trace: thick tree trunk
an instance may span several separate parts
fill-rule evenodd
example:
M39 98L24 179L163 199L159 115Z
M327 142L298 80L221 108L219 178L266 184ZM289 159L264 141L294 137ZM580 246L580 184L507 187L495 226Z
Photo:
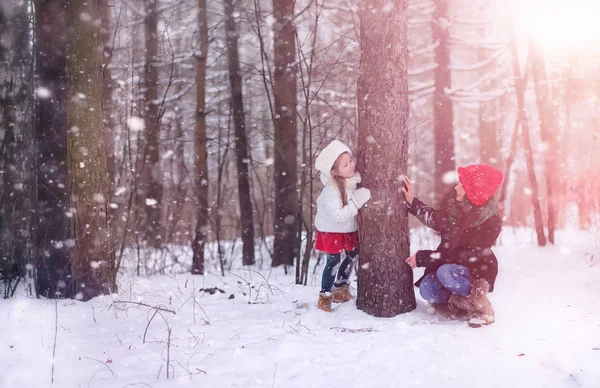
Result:
M208 49L208 30L206 0L198 0L198 26L199 30L198 47L198 51L196 54L196 111L195 134L195 187L197 198L197 217L195 235L192 246L193 252L192 274L204 274L204 252L206 240L208 233L208 169L206 129L206 105L205 101L206 91L206 72Z
M516 38L514 32L514 26L510 26L510 40L509 44L512 57L513 69L515 80L515 92L517 100L517 107L518 111L517 116L520 123L522 135L523 145L528 172L534 216L538 245L543 246L546 244L546 240L543 223L539 196L539 192L534 163L532 148L530 139L529 128L525 105L525 84L524 79L521 75Z
M242 231L243 253L243 265L253 265L255 261L254 254L254 237L253 210L250 189L250 179L248 171L248 166L250 162L245 122L242 87L242 79L240 73L240 68L238 48L238 35L236 23L234 16L234 0L224 0L225 21L227 48L229 74L231 89L231 103L235 132L235 143L238 177L238 193Z
M5 287L4 297L12 296L14 289L8 287L22 277L29 277L31 272L28 268L32 260L30 246L33 242L30 235L30 228L34 221L33 210L34 194L32 190L33 174L32 164L35 158L35 152L30 148L33 141L33 128L31 119L33 106L33 97L31 92L32 70L32 47L30 43L30 31L28 3L15 0L6 0L6 7L0 7L0 136L1 140L0 145L0 271Z
M455 172L452 102L444 90L451 87L451 71L449 67L450 61L448 0L435 0L436 8L433 17L432 27L433 31L433 39L439 43L435 50L435 58L437 65L435 73L434 111L433 115L434 137L434 186L435 202L437 203L448 190L452 188L453 180L450 180L444 175Z
M297 249L296 245L298 208L297 181L297 135L296 112L296 59L294 13L294 0L273 0L274 20L274 79L273 88L275 112L274 125L274 162L275 204L273 257L272 266L285 265L293 265Z
M546 78L545 64L542 49L531 40L529 46L532 57L531 64L531 69L540 124L541 141L545 144L544 152L545 170L545 176L547 193L547 217L548 239L550 243L554 244L554 235L556 224L556 218L555 188L560 185L559 181L560 173L557 161L559 151L557 141L558 134L556 117L553 112L553 106L548 88L542 85Z
M357 307L369 314L380 317L390 317L412 310L416 307L412 269L402 260L409 256L409 240L406 202L400 189L401 175L405 173L407 168L408 137L407 120L409 112L407 74L407 0L362 0L360 9L361 27L361 59L358 79L359 149L358 155L364 186L371 190L372 198L366 207L362 209L359 216L361 251L359 266Z
M73 238L71 220L67 215L73 215L70 207L67 150L67 82L66 59L66 16L62 0L35 0L36 58L35 62L37 82L36 89L37 98L35 132L37 151L36 171L37 175L37 214L39 221L35 229L37 280L37 293L49 297L72 297L70 254Z
M140 214L138 229L150 247L160 248L162 244L161 237L162 187L162 175L159 154L159 137L158 70L156 62L158 51L158 7L157 0L145 0L146 10L146 15L144 20L146 56L145 60L143 84L144 90L144 116L145 138L146 143L141 153L143 157L141 168L142 172L140 190L138 198L138 210Z
M113 128L114 127L112 98L113 86L109 65L112 57L112 37L110 33L110 23L111 17L109 4L109 0L99 0L98 4L100 9L100 15L102 22L100 31L102 43L102 109L104 113L104 123L105 143L107 158L107 167L109 174L109 182L111 186L114 184L115 172L115 148Z
M103 123L102 98L101 50L102 44L100 28L93 22L101 17L98 0L85 2L75 0L67 2L68 19L67 44L68 96L67 114L69 183L75 244L73 248L71 259L75 298L86 300L102 294L106 295L115 291L114 250L111 240L108 219L109 186Z

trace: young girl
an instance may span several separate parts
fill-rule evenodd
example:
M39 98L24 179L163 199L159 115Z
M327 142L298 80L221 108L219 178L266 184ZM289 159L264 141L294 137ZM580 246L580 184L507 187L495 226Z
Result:
M315 220L316 236L315 249L325 252L327 256L327 262L323 272L321 288L318 301L318 308L327 312L331 312L331 302L343 303L355 298L349 291L349 281L354 265L358 258L358 227L356 218L358 211L370 198L370 191L365 188L356 189L357 184L361 181L360 175L356 172L351 150L345 144L335 139L326 147L322 151L316 159L315 166L320 172L324 187L317 200L317 211ZM344 251L346 257L341 261Z

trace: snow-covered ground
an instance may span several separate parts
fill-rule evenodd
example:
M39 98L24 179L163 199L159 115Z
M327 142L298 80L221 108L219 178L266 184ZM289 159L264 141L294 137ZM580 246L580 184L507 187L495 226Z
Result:
M116 296L97 298L89 302L29 299L23 296L0 301L0 387L182 387L461 387L600 387L600 263L600 245L594 233L558 232L558 246L534 247L532 230L505 229L496 250L501 266L495 292L490 296L496 311L497 322L489 327L473 329L460 322L440 321L419 297L416 311L391 318L374 318L356 309L353 302L337 306L332 314L315 309L321 268L312 276L308 287L296 286L292 275L284 275L282 269L252 271L241 269L234 261L231 272L222 278L216 270L203 277L185 273L144 277L134 276L133 264L119 279L120 289ZM414 248L435 243L414 235L412 241ZM216 287L224 291L210 294L199 289ZM179 252L178 261L185 264L190 258ZM165 311L130 303L141 302L149 306L161 306Z

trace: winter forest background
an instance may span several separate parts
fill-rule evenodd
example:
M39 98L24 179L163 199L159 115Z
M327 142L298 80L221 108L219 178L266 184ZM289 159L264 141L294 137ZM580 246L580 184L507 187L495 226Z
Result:
M599 3L595 0L35 0L0 0L0 329L0 387L170 387L186 385L214 387L396 387L598 387L600 266L596 265L600 249L600 44ZM492 164L506 174L499 195L503 229L494 249L499 261L498 283L491 297L497 321L479 330L437 318L413 288L414 273L403 260L416 250L434 247L439 237L408 216L400 187L402 174L411 178L416 196L433 206L454 185L456 167L475 163ZM373 198L359 213L361 254L351 286L357 298L326 313L315 308L325 257L313 249L315 201L322 187L313 165L317 153L333 139L341 139L356 153L357 166Z
M398 177L405 173L415 182L416 196L433 204L452 185L456 166L481 162L501 168L506 176L500 195L505 226L531 227L539 245L556 242L554 231L570 224L582 229L597 227L600 85L597 25L580 1L571 6L559 1L509 3L496 0L233 1L142 0L40 1L3 0L0 10L0 253L4 297L12 296L20 283L33 295L72 297L85 300L115 291L122 270L141 276L182 272L226 274L240 251L243 265L293 271L297 284L306 284L310 260L318 257L312 249L314 204L321 186L313 166L316 152L336 137L357 150L359 169L381 188L376 194L382 201L366 212L363 234L388 241L387 252L408 254L408 245L395 243L407 236L406 228L379 233L380 213L403 203Z

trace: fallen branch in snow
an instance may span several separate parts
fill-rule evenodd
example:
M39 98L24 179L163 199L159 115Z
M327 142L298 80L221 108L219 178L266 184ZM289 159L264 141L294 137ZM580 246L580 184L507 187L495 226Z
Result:
M51 382L53 385L54 381L55 359L55 355L57 342L58 324L58 299L55 299L55 326L54 341L53 345L52 362Z
M341 332L359 333L364 332L377 332L380 331L372 328L368 328L352 329L341 327L332 327L329 329L334 330Z
M167 359L166 376L168 380L169 378L169 371L170 355L170 351L171 335L172 329L170 328L168 328L167 350Z
M176 314L176 312L162 307L156 306L152 306L141 302L125 301L115 301L112 303L119 303L132 304L140 306L146 307L160 311L168 312L174 314Z

